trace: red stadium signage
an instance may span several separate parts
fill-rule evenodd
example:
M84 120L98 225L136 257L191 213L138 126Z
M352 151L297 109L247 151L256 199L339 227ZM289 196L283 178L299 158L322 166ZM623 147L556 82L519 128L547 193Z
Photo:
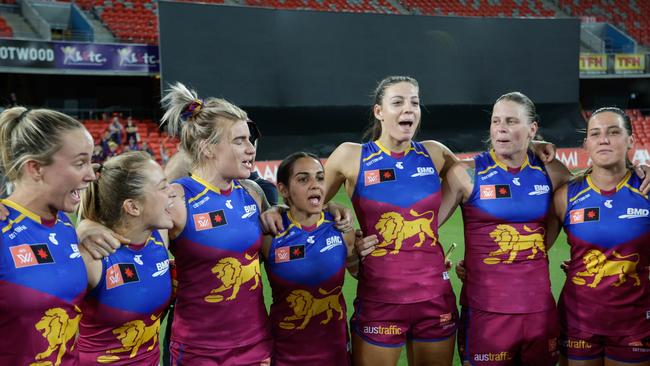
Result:
M585 169L589 167L591 162L587 153L581 148L558 148L556 152L556 158L566 165L571 170ZM261 177L274 183L276 183L277 170L280 163L279 159L270 161L260 161L256 162L255 170ZM640 163L650 164L650 145L645 145L637 144L630 152L629 157L635 164ZM463 153L455 154L461 159L470 159L478 153L476 151L471 153Z

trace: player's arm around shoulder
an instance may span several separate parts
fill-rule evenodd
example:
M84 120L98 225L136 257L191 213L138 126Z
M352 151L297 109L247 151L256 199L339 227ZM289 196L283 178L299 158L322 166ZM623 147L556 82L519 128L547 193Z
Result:
M547 250L551 248L555 241L561 229L564 218L566 214L567 206L567 197L568 183L565 183L555 190L553 194L553 198L549 214L547 220L546 243Z
M451 150L443 144L437 141L431 140L426 140L421 142L426 149L433 163L441 178L444 179L446 175L448 170L459 160Z
M102 260L93 258L93 257L86 248L85 246L80 246L79 250L83 261L86 268L88 280L88 289L91 290L95 288L99 283L101 279L103 273Z
M441 206L439 212L439 225L442 225L454 212L460 203L467 201L472 193L474 187L475 173L475 164L474 160L462 160L454 163L449 169L442 182L442 195Z
M325 202L327 202L335 196L342 184L345 184L348 195L351 196L353 192L359 170L361 155L361 145L357 143L345 142L336 148L329 157L324 167L325 177Z
M260 209L260 213L266 211L270 206L262 189L257 183L252 180L247 179L243 179L239 181L239 182L253 198Z
M185 226L187 217L187 209L185 203L186 198L185 193L183 188L180 184L174 183L171 185L171 189L174 196L173 203L169 210L174 225L173 228L168 230L168 239L175 239L183 230Z
M545 164L546 171L548 172L554 190L562 186L566 183L572 178L572 174L566 166L562 162L557 159L555 159Z

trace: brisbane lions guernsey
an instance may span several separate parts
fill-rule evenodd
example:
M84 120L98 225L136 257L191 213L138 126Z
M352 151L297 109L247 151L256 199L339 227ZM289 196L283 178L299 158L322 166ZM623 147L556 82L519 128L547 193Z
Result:
M187 218L184 230L171 243L170 249L174 255L178 276L178 285L172 334L172 341L188 345L220 349L244 346L270 338L269 322L263 300L259 255L261 249L262 235L258 207L253 197L235 180L228 191L222 191L197 176L180 178L175 182L184 188Z
M461 205L464 221L466 278L461 299L463 304L472 308L490 312L512 314L544 311L554 307L549 276L547 253L545 244L546 220L552 197L551 181L541 161L529 151L526 161L519 169L511 169L497 160L494 151L478 154L474 159L475 165L474 187L469 199Z
M159 233L155 231L143 246L123 246L102 261L102 275L98 284L88 295L81 306L83 314L78 342L81 365L91 365L107 363L115 365L142 365L157 366L160 360L159 343L160 321L169 304L171 293L171 277L169 271L169 259L167 250Z
M362 230L365 236L376 234L380 242L374 252L363 260L359 275L358 292L359 299L390 303L412 303L428 300L452 291L445 267L443 250L438 239L438 212L441 200L441 189L440 178L426 149L421 143L415 142L403 153L398 155L390 152L378 142L370 142L362 145L362 150L359 173L352 200Z
M337 366L349 364L346 308L345 301L341 292L345 276L347 249L341 233L335 228L332 217L326 213L321 213L321 218L314 227L303 227L291 218L290 213L284 213L283 218L285 231L274 238L271 245L267 266L273 297L270 314L274 341L274 362L275 366L288 365L307 365L312 364Z
M2 204L8 208L9 216L1 222L2 232L0 247L0 327L3 337L0 346L0 365L78 365L78 357L75 341L81 316L79 305L86 291L87 281L86 269L78 249L78 242L75 230L65 214L59 212L56 219L47 221L12 201L2 200Z
M564 225L571 251L571 260L567 273L567 277L560 300L561 322L563 326L603 335L622 336L646 335L650 330L650 285L649 280L650 238L650 201L638 189L642 181L634 174L629 172L615 190L607 192L601 191L592 182L589 175L568 184L568 202Z

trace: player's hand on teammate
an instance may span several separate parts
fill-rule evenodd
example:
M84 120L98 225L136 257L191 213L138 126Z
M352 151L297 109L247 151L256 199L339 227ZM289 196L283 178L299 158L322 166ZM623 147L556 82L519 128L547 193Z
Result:
M460 260L456 265L455 267L455 271L458 278L463 282L465 281L466 277L466 269L464 266L464 260Z
M639 177L643 179L643 181L639 187L640 191L644 194L648 194L650 191L650 166L646 164L642 163L643 164L636 164L634 167L635 172Z
M284 231L281 214L287 210L286 206L272 206L265 211L261 213L260 218L263 233L268 234L275 236Z
M8 209L4 205L0 203L0 220L4 220L8 217L9 213Z
M543 141L532 140L532 147L535 154L541 159L543 163L547 164L551 162L555 159L556 150L556 146L552 143Z
M352 216L352 211L348 208L342 205L333 202L329 202L325 208L331 215L334 219L336 229L344 233L349 231L354 230Z
M89 220L82 220L79 224L76 229L79 242L93 258L99 260L108 256L116 251L121 245L130 243L129 239L120 235L100 224Z
M373 234L369 236L364 237L362 230L356 230L355 235L355 248L361 260L368 255L373 252L376 248L376 246L379 242L377 236Z

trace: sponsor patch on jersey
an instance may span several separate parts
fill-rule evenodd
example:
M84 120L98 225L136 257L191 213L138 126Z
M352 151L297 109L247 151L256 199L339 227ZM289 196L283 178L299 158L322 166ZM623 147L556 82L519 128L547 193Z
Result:
M599 221L599 208L588 208L572 210L570 212L570 224L577 224L586 222Z
M417 167L417 172L411 175L411 177L418 177L431 175L435 175L435 169L432 167Z
M364 172L364 185L367 186L373 185L389 181L393 181L396 179L394 169L381 169L377 170L370 170Z
M500 184L498 185L480 185L479 189L480 191L480 199L491 199L506 198L510 198L511 194L510 185L506 184Z
M534 185L534 190L527 194L532 196L535 195L541 195L550 193L550 186L548 185Z
M641 218L648 217L650 214L650 210L641 208L627 208L626 214L624 214L617 217L620 219L628 219Z
M240 217L243 219L245 219L250 217L257 213L257 205L253 204L252 205L248 205L244 206L245 213Z
M196 230L199 231L215 228L220 226L227 225L227 222L224 210L219 210L206 213L194 214L193 218Z
M305 255L305 245L295 245L293 246L281 247L275 249L275 263L282 263L294 260L304 259Z
M330 237L326 239L326 246L321 249L320 252L322 253L330 250L338 246L342 246L344 244L342 239L339 235L335 235Z
M26 244L15 246L9 248L16 268L28 267L36 265L54 263L54 260L47 244L34 244L32 245Z
M159 262L156 263L156 267L157 271L152 274L152 277L157 277L161 276L166 273L169 269L169 261L167 258L165 261Z
M106 276L105 280L107 289L111 289L133 282L139 282L139 277L135 265L131 263L119 263L113 265L106 270Z

